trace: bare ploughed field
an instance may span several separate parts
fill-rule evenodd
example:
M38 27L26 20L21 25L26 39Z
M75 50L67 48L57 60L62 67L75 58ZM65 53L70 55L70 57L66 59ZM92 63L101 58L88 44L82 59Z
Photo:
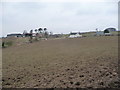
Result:
M66 38L67 39L48 40L35 42L33 43L25 44L17 46L13 46L6 48L3 49L3 58L2 62L3 68L3 77L2 79L3 83L3 87L8 88L31 88L29 87L36 88L61 88L59 87L65 88L69 87L70 88L88 88L92 87L94 88L111 87L115 87L119 84L118 79L117 68L118 70L118 37L116 36L101 36L97 37L87 37L70 39Z

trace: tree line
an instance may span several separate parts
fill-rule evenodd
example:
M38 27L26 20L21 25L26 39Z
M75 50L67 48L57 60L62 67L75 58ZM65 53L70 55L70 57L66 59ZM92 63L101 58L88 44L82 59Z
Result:
M37 41L41 38L45 38L48 39L49 35L49 31L48 33L47 28L37 28L39 29L31 30L30 31L28 34L26 30L24 30L23 35L26 37L30 36L28 37L30 37L29 41L32 42L33 41L33 37L35 37L34 40ZM50 36L52 33L53 32L50 32ZM34 30L35 33L33 33Z

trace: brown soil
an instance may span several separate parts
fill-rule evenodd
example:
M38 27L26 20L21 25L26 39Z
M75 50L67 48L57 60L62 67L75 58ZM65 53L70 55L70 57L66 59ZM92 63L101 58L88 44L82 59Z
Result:
M69 87L70 88L93 88L114 87L118 87L119 83L118 78L118 71L117 73L118 65L118 37L116 36L101 36L99 37L86 37L82 38L66 39L51 40L41 41L33 43L16 46L5 48L3 50L3 58L2 62L3 68L2 67L3 77L2 79L3 83L3 87L10 88L10 87L15 88L28 88L32 87L37 88L61 88L59 87L65 88Z

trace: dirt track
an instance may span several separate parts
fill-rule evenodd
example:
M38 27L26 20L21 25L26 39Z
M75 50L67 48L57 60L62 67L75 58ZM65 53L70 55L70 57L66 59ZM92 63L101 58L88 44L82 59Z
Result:
M117 64L118 66L118 37L116 36L102 36L98 37L89 37L79 38L69 39L49 40L43 41L30 44L26 44L14 47L10 47L3 49L3 79L3 87L10 87L14 88L17 87L24 88L22 87L28 88L32 87L47 88L53 88L57 87L57 88L61 87L65 88L70 87L74 88L79 87L81 88L86 87L91 87L95 88L95 87L99 88L104 87L117 87L118 83L117 68L118 70Z

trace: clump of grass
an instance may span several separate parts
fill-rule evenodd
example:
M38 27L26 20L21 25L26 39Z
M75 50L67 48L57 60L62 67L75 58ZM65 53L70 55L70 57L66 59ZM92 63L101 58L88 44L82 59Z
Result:
M13 45L13 42L12 41L8 41L4 42L3 40L2 44L2 48L5 48Z
M12 46L13 44L13 42L11 41L9 41L7 42L6 43L7 46Z

